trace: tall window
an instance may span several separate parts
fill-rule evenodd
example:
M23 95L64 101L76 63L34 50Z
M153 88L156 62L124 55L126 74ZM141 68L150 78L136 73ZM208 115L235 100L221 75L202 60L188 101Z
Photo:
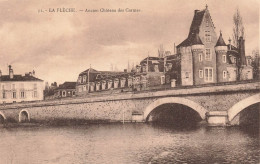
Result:
M235 64L236 62L236 57L233 58L234 62Z
M226 79L227 75L227 72L225 71L223 71L223 79Z
M37 91L34 91L33 93L33 97L36 98L37 96Z
M165 84L165 76L161 76L161 84Z
M199 78L203 78L203 70L199 70Z
M210 31L205 31L205 41L207 42L211 42L211 38Z
M25 98L25 92L23 91L21 91L21 96L20 94L21 98Z
M14 93L12 95L14 100L16 97L16 92L12 92Z
M202 62L203 58L202 53L200 53L199 56L199 61Z
M222 58L223 63L226 63L226 55L223 55Z
M205 60L210 61L211 59L211 53L210 49L206 49L206 51Z
M204 69L204 81L207 82L213 82L213 68L209 67L208 67Z

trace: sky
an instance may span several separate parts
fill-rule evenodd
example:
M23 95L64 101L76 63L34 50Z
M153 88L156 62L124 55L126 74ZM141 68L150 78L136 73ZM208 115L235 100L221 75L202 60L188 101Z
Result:
M238 7L242 16L245 29L245 38L246 54L250 55L252 50L259 49L259 0L253 0L164 0L160 1L154 0L66 0L0 0L0 37L1 41L0 46L0 69L3 74L8 74L7 65L11 64L15 74L22 74L35 70L37 77L49 83L56 81L59 85L65 81L76 81L79 73L91 67L97 70L111 70L111 65L121 71L126 68L129 62L131 66L138 63L147 56L157 56L158 47L162 44L165 50L173 51L174 43L177 45L183 41L187 37L195 9L203 10L207 4L218 36L221 29L225 42L228 43L229 36L232 39L232 17ZM99 10L102 9L137 9L141 12L84 12L87 10ZM74 8L75 12L58 12L56 8ZM56 12L49 12L54 9Z

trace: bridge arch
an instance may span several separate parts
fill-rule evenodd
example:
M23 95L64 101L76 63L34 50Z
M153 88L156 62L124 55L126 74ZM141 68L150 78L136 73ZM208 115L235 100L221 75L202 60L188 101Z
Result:
M20 111L19 114L19 122L30 122L30 114L28 110L24 109Z
M6 116L5 118L4 112L3 114L0 110L0 124L5 122L6 120Z
M236 115L246 108L254 104L259 103L260 103L260 93L255 95L254 95L244 99L240 101L231 107L228 111L228 120L231 121L235 118Z
M203 120L205 119L205 115L207 111L206 109L197 103L191 100L183 98L177 97L169 97L165 98L161 98L155 101L149 105L148 105L144 111L144 118L146 121L148 117L151 112L157 107L161 105L166 104L172 103L173 104L179 104L184 105L191 108L197 112Z

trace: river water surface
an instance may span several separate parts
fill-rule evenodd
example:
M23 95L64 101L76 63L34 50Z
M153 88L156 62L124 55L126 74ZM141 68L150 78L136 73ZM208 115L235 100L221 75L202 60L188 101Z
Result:
M250 130L244 130L238 127L230 127L226 128L222 127L197 127L181 129L172 127L152 124L93 124L91 125L69 126L30 126L8 127L0 129L0 163L35 164L41 163L52 164L59 163L63 164L100 163L160 163L252 163L259 163L259 129Z

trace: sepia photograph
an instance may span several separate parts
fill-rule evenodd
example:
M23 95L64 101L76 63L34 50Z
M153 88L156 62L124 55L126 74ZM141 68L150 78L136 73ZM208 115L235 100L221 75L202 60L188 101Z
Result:
M107 0L0 0L0 139L0 164L229 164L233 163L260 164L260 77L259 34L259 0Z

